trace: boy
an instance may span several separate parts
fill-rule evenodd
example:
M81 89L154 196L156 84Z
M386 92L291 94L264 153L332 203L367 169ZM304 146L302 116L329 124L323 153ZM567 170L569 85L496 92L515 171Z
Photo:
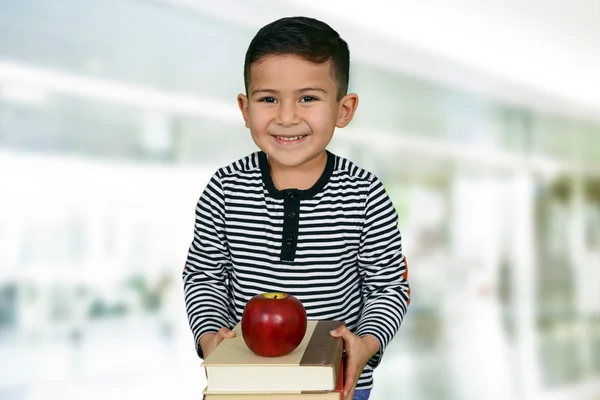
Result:
M343 128L350 123L358 104L357 94L347 94L349 75L349 51L346 43L328 24L309 18L295 17L280 19L262 28L251 42L246 55L244 73L246 93L237 98L246 125L260 150L216 172L198 201L194 235L183 276L187 312L199 356L204 359L223 339L234 336L231 329L240 321L246 302L257 293L279 291L295 295L304 305L310 319L335 319L345 321L347 325L330 333L343 338L346 352L345 399L367 399L370 393L373 370L379 363L386 347L398 330L409 304L409 288L395 209L378 178L326 149L336 128Z

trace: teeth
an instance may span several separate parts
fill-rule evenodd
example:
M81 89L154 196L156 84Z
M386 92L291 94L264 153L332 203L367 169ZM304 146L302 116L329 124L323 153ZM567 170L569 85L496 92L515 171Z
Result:
M306 135L300 135L302 136L288 137L277 136L278 139L286 141L291 141L298 140L304 137Z

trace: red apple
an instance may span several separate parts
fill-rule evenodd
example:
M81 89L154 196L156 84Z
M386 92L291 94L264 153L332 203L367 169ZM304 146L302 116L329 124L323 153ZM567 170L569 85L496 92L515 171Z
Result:
M307 317L305 309L301 302L295 297L285 293L275 292L271 293L263 293L255 296L248 301L242 315L241 326L243 338L248 348L257 355L265 357L278 357L291 353L301 342L306 332L307 324Z

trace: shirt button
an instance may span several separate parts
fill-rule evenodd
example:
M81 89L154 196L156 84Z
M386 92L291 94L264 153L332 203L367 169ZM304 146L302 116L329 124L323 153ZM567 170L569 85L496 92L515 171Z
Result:
M295 197L295 193L292 191L288 191L286 194L287 198L289 199L293 199Z
M295 219L297 216L298 215L294 212L290 212L288 215L288 218L291 219Z
M293 243L293 239L289 237L285 239L285 241L286 245L291 246Z

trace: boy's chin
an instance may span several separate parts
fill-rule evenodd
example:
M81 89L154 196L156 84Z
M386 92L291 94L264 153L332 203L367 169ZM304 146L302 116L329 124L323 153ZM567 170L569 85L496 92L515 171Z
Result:
M323 150L315 153L313 152L291 152L272 150L274 151L264 151L269 157L271 163L284 168L293 169L298 169L314 167L321 167L321 163L325 164L326 160L325 148Z

